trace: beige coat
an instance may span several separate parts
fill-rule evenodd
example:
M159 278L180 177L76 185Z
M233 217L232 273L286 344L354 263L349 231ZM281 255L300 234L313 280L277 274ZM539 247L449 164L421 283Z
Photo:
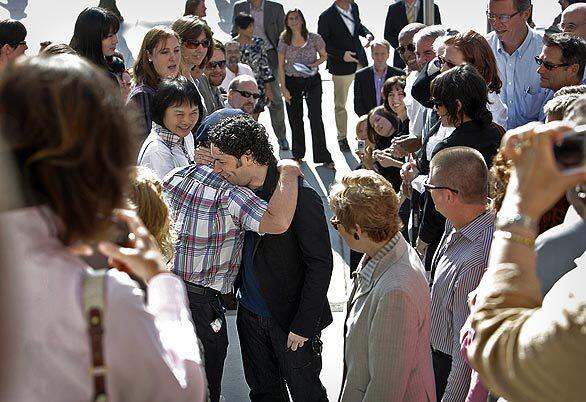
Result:
M389 401L436 402L436 397L430 345L430 294L420 259L399 233L364 266L365 259L361 262L347 308L345 331L345 350L344 354L345 374L340 397L341 402L372 401Z

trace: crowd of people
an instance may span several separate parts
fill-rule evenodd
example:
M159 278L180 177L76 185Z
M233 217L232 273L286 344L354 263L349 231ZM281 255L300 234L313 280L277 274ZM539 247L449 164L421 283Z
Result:
M586 362L586 125L586 3L578 0L560 0L562 12L545 32L533 28L531 0L486 0L487 35L469 29L461 33L441 24L440 8L434 5L435 25L423 25L423 0L399 0L388 6L383 38L377 38L360 20L359 4L351 0L337 0L319 16L317 32L309 32L303 12L268 0L242 0L233 5L232 39L222 44L207 23L205 0L188 0L172 25L149 28L132 67L116 48L122 17L114 1L104 1L79 13L69 44L43 42L38 56L27 57L26 27L17 20L0 20L0 159L6 196L0 198L0 263L11 285L2 284L10 300L0 309L5 322L0 347L7 369L0 379L0 399L4 401L220 401L228 343L226 308L237 308L236 323L245 378L251 401L328 401L322 381L322 331L334 321L327 295L334 267L329 229L335 230L351 250L349 263L352 282L345 311L343 375L339 401L583 401ZM305 181L299 165L305 156L304 99L307 107L314 162L334 170L333 152L349 153L347 97L353 85L358 168L333 182L325 206L318 192ZM257 120L266 107L280 151L289 151L284 111L291 131L291 159L277 160L266 128ZM324 62L333 79L334 111L322 110L322 80L319 70ZM328 150L323 113L334 113L339 150ZM325 207L333 213L328 223Z

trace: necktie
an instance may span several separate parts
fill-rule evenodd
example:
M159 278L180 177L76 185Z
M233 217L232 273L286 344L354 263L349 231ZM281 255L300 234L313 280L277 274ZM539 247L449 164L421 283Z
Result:
M406 6L406 13L408 22L411 23L415 22L415 2L411 3L407 3Z

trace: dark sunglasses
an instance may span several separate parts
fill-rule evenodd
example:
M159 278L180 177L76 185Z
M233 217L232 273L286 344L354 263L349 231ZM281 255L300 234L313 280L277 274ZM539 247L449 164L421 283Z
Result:
M334 216L330 218L330 222L336 231L337 229L338 231L338 226L340 223L337 218L337 217Z
M411 43L412 44L407 45L406 47L402 46L398 47L397 50L400 53L398 54L403 54L408 50L412 52L413 52L416 50L415 45Z
M561 67L566 67L570 65L568 63L556 64L545 61L540 57L539 56L535 56L535 60L536 62L539 66L543 65L546 69L551 71L552 70Z
M220 61L212 61L208 62L207 67L211 69L215 69L216 67L220 67L220 69L221 69L225 68L226 64L226 60L222 60Z
M234 90L242 96L246 98L254 97L252 98L254 99L258 99L262 96L258 93L252 93L247 91L235 89Z
M25 41L19 41L21 42L17 42L9 45L11 46L11 47L15 49L19 46L27 46L27 42Z
M437 186L430 184L427 182L423 183L424 187L427 191L434 190L438 190L443 189L451 191L458 195L459 191L459 190L451 188L452 187L442 186Z
M201 41L197 40L194 40L188 39L184 41L185 47L189 49L196 49L201 46L205 48L209 47L211 43L209 39L205 39Z
M443 57L441 56L439 56L437 57L440 64L440 66L445 64L449 69L456 67L456 64L453 63L447 60Z

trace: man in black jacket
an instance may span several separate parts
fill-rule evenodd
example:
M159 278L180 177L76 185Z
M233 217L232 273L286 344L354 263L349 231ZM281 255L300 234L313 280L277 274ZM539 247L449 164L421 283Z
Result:
M334 4L321 14L318 21L318 32L325 42L328 55L327 68L332 75L334 86L334 96L335 116L339 146L344 153L350 151L347 139L347 117L346 104L348 92L356 71L359 67L368 65L366 54L360 41L360 36L366 37L368 41L367 46L375 38L372 34L360 21L358 6L351 0L336 0Z
M407 24L416 22L423 23L423 0L402 0L389 6L386 18L384 30L384 39L390 42L391 46L395 49L399 46L398 39L399 33ZM405 64L397 51L395 51L393 65L398 68L404 68ZM434 4L434 25L441 24L441 19L439 7Z
M354 107L355 113L359 116L365 115L373 108L384 103L384 99L382 99L382 88L384 83L388 78L399 75L404 75L404 71L387 65L387 61L389 57L390 45L386 40L374 42L371 46L371 53L373 60L373 66L363 68L356 73L354 85Z
M332 322L332 316L326 295L332 274L333 260L327 225L321 198L308 184L301 179L299 185L295 214L288 230L280 235L260 235L248 231L245 236L240 273L236 283L239 306L237 320L245 377L250 389L250 400L255 401L289 401L287 387L294 401L327 401L327 393L319 378L322 364L320 332ZM249 186L263 199L269 199L278 184L278 173L276 163L269 145L261 157L268 163L260 163L249 152L251 143L257 137L245 130L237 133L219 130L210 136L216 171L232 184Z

